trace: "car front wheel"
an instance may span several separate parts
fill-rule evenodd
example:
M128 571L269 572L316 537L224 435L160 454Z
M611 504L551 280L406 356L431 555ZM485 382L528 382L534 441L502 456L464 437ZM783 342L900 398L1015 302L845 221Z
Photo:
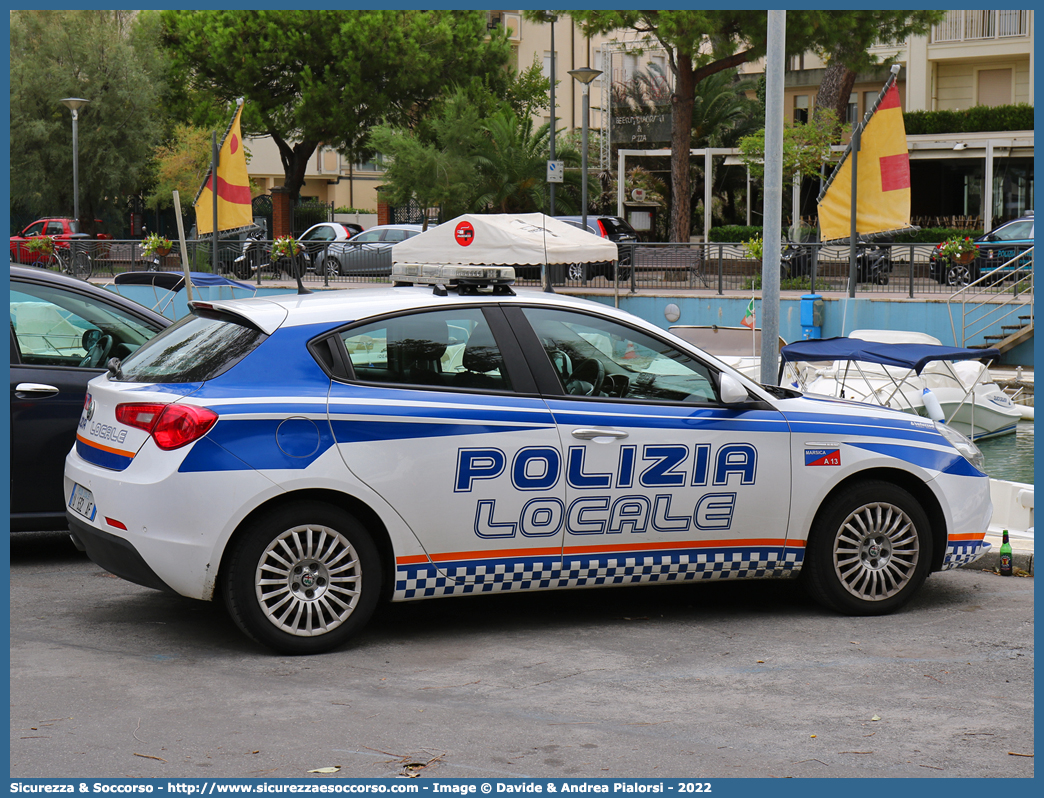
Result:
M322 262L322 272L328 277L335 277L341 275L341 269L340 264L336 258L331 256L326 256Z
M331 505L313 501L290 504L254 522L235 543L222 583L225 603L234 620L249 637L283 654L317 654L343 644L366 624L376 605L381 586L381 571L376 547L365 529L353 516Z
M956 287L966 285L972 281L971 271L968 265L964 264L957 264L949 267L946 273L946 280L948 285Z
M926 578L931 557L931 540L927 515L910 493L888 482L868 481L839 493L822 508L813 526L807 546L806 560L802 573L805 584L812 596L826 606L849 615L880 615L894 611L911 599Z

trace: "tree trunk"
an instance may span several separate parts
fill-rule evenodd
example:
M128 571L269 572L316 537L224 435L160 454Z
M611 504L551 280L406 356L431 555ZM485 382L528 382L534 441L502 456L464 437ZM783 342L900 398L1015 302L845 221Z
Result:
M695 79L690 56L678 53L675 89L671 97L672 109L671 158L672 210L669 236L672 243L688 243L691 235L691 187L689 161L692 121L695 93Z
M282 165L284 169L284 186L290 194L290 200L292 204L296 202L300 194L300 190L303 185L308 162L318 145L317 141L306 140L291 146L279 136L269 131L278 148Z
M856 73L846 67L838 58L834 58L827 68L816 95L814 113L818 114L822 110L833 110L836 117L835 133L846 120L849 101L856 78Z

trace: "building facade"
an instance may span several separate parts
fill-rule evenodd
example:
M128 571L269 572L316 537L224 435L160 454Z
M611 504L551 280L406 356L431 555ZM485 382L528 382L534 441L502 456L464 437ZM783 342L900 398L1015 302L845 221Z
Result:
M883 58L895 57L902 68L897 83L905 111L963 110L976 105L995 106L1034 102L1034 10L952 10L927 35L910 37L906 42L878 44L872 50ZM1033 208L1033 131L1020 130L983 134L909 136L915 217L921 220L962 217L970 226L989 227ZM519 10L489 10L489 28L506 28L512 47L512 67L521 70L538 63L547 77L555 70L556 135L563 135L582 126L582 90L568 70L589 66L603 73L590 84L591 130L603 132L601 167L614 168L607 145L615 124L618 138L622 120L610 118L612 87L620 91L637 74L669 81L666 53L639 46L638 33L628 30L586 38L567 13L553 21L528 21ZM301 194L343 207L376 210L382 173L379 162L350 163L332 148L320 147L312 156ZM803 121L814 109L814 99L826 65L810 52L790 59L785 79L785 115L789 121ZM269 137L249 139L250 173L266 191L284 182L277 148ZM855 122L866 113L883 85L887 70L859 75L850 99L848 121ZM636 147L663 146L663 119L638 127ZM765 70L761 61L743 66L745 75L756 76ZM546 109L535 118L537 124L550 122L552 113Z

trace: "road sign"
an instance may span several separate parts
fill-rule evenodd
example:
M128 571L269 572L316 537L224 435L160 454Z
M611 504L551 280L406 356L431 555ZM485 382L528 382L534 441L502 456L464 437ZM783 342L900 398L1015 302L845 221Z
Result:
M564 175L564 161L555 161L549 160L547 163L547 182L552 183L562 183Z

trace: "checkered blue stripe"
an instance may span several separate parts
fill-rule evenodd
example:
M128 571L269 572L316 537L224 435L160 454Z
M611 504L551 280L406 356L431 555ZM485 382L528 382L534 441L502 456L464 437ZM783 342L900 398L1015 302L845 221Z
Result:
M980 541L958 541L948 543L942 565L940 570L950 570L971 563L983 556L990 548L990 544Z
M555 589L732 578L785 576L800 568L804 553L802 549L784 549L780 547L737 548L567 556L563 563L556 557L515 558L443 563L440 567L425 563L398 566L393 600L399 601L432 597L526 590Z

